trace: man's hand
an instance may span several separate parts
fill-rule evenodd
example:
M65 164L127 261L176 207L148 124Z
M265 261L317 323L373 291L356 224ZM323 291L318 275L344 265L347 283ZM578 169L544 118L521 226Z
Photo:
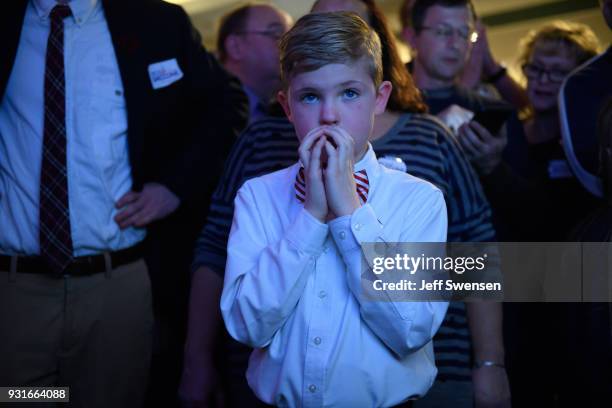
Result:
M478 35L478 39L474 44L468 60L461 75L460 84L468 88L472 88L477 87L480 83L498 72L501 66L495 59L492 54L487 34L486 28L481 20L477 20L475 26L475 30Z
M468 158L481 175L488 175L501 163L503 150L505 149L507 142L507 136L505 126L503 126L498 135L494 137L485 127L474 121L464 124L459 128L458 135L458 140L466 153Z
M486 60L491 55L484 25L480 20L477 20L475 29L478 34L478 38L471 51L470 56L461 74L460 83L467 88L473 88L477 86L481 83L483 72L485 70Z
M212 404L214 399L214 391L217 384L217 379L218 375L212 360L206 359L185 359L181 380L178 392L182 407L187 408L212 408Z
M475 408L511 408L510 388L506 372L504 368L495 366L484 366L486 367L472 368L472 378L474 393Z
M219 305L223 284L223 278L210 268L206 266L201 266L195 270L192 276L191 287L189 299L188 326L184 352L183 370L178 392L182 408L211 408L215 406L215 396L220 382L218 373L214 362L214 358L217 347L218 334L222 326L222 320Z
M325 189L329 208L334 218L352 214L355 210L361 206L359 199L356 192L356 186L354 178L354 142L352 137L342 128L336 126L326 127L326 133L333 141L333 143L325 137L325 151L327 152L328 160L327 166L324 171Z
M479 21L477 25L478 35L478 42L482 43L481 46L483 50L482 57L482 73L485 79L489 78L498 72L502 66L499 62L497 62L492 53L488 39L486 29L483 24Z
M304 208L314 217L317 218L320 222L324 223L328 213L328 207L323 177L323 148L326 140L323 127L319 127L311 130L303 139L298 151L301 162L304 168L306 187Z
M165 217L176 210L180 204L180 200L177 196L164 186L158 183L146 183L141 192L137 192L131 191L122 196L117 202L115 206L120 210L114 219L121 229L132 227L144 227L152 222Z

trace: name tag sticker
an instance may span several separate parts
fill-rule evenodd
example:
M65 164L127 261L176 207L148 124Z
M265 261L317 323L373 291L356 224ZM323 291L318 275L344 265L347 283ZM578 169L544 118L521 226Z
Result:
M179 80L183 77L183 73L178 65L177 60L174 58L149 65L148 71L152 86L155 89L163 88Z

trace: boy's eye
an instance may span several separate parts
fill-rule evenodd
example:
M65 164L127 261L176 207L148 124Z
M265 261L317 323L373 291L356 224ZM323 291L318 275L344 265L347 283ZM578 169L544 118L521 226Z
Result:
M358 97L359 95L359 94L356 90L352 89L346 89L343 94L345 98L350 99L354 99Z
M306 93L300 97L300 101L308 104L317 102L318 98L315 94L310 93Z

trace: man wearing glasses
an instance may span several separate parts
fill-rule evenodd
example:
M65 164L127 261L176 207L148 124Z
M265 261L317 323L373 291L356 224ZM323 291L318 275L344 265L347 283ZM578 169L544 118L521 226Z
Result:
M438 115L454 104L473 112L477 112L498 108L506 108L506 104L500 101L486 98L474 91L459 85L461 75L466 68L472 49L478 38L475 26L476 16L471 0L415 0L410 15L411 21L405 22L408 28L403 31L404 38L415 52L412 68L412 73L416 83L423 93L432 114ZM499 135L494 135L478 122L472 121L458 128L458 139L476 170L482 175L488 175L500 162L502 152L506 145L506 130L509 138L512 135L523 136L522 126L514 114ZM505 74L505 68L501 69L490 81L495 81ZM496 153L491 155L491 149Z
M217 47L219 59L226 69L240 79L249 100L250 115L249 122L253 121L264 114L270 99L278 89L280 82L278 43L281 37L289 28L292 23L291 15L271 5L263 4L248 4L235 9L222 17L217 36Z
M447 317L434 340L434 345L439 373L435 384L427 395L415 404L417 408L444 406L476 407L509 406L510 399L508 382L504 366L504 351L501 326L502 316L501 304L489 303L464 303L451 303ZM468 62L473 45L478 39L475 27L476 16L472 2L468 0L415 0L412 6L409 21L402 22L408 28L403 31L404 40L413 48L414 56L411 66L414 79L423 94L432 114L438 115L453 104L476 113L492 106L507 105L503 102L489 99L459 85L461 75ZM492 135L486 128L472 120L458 128L457 137L468 157L478 172L483 175L495 168L501 158L501 154L506 144L506 130L500 131L500 135ZM473 148L474 144L482 145L485 140L488 148L497 151L492 161L490 155L477 155L478 151ZM509 131L522 131L520 123L514 114L514 126L506 126ZM452 314L450 310L464 310L463 315L458 312ZM473 350L471 359L469 350Z

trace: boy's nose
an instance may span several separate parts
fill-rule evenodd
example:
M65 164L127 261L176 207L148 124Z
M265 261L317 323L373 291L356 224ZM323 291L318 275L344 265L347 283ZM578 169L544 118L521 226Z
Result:
M321 125L333 125L338 124L339 120L339 116L335 104L328 102L321 103L320 122Z

